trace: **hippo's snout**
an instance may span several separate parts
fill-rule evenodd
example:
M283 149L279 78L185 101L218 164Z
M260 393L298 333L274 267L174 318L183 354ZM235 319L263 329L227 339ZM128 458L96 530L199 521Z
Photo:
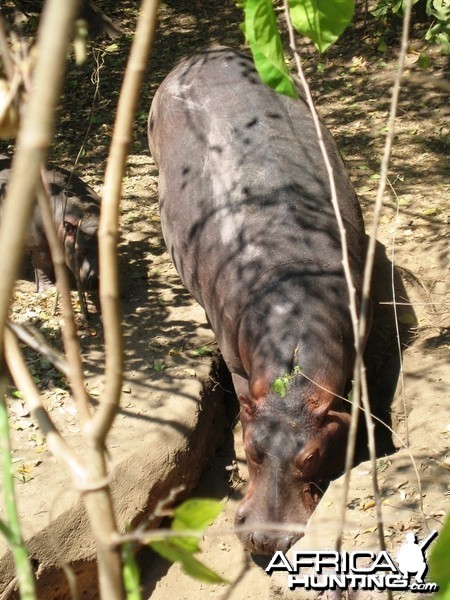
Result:
M94 253L90 258L85 258L85 259L80 267L80 281L82 285L85 290L90 290L95 289L98 285L99 274L98 261L97 257Z
M280 524L280 530L269 528L266 521L259 521L254 518L244 500L236 512L235 524L237 528L237 535L242 544L253 554L262 555L271 555L278 551L287 552L292 545L302 537L302 533L286 531L287 524ZM273 528L273 523L269 526Z
M73 274L77 282L78 280L85 291L95 290L98 286L99 272L99 264L98 245L97 228L92 231L80 231L77 240L75 235L69 235L66 233L64 240L64 244L66 263L68 267Z

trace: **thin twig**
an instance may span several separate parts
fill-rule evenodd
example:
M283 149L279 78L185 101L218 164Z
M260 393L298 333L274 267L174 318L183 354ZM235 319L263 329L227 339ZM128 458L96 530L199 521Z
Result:
M68 377L69 369L66 361L62 354L55 350L46 340L39 330L26 323L21 323L21 324L8 321L7 326L16 336L19 339L31 348L43 356L60 372L65 376Z
M159 0L143 0L141 10L120 96L109 157L106 169L99 232L100 284L100 300L104 325L105 345L105 389L102 400L89 428L89 432L95 444L103 446L105 437L116 415L120 398L122 379L123 357L120 304L119 299L119 280L117 254L119 219L119 204L121 192L121 184L135 117L135 112L144 74L146 70L156 27Z
M375 203L373 220L369 236L369 241L364 272L361 309L361 315L358 334L360 342L364 340L366 329L367 310L370 300L370 287L375 256L376 244L376 238L386 185L393 142L395 134L395 122L398 106L401 83L408 43L412 0L406 0L404 7L404 13L402 34L396 78L393 86L388 126L383 156L381 165L380 180ZM381 518L381 501L378 494L375 498L378 531L380 540L382 544L381 549L385 547ZM376 472L376 457L372 457L373 471L372 471L374 490L378 487ZM423 514L423 501L420 494L420 505Z
M22 259L26 233L30 223L36 191L40 175L40 164L45 163L48 149L52 136L56 106L59 100L62 77L66 62L67 41L71 34L73 22L80 0L67 0L63 3L58 0L48 0L43 12L38 35L38 52L31 93L22 118L22 125L19 131L10 182L3 206L2 219L0 225L0 270L2 274L0 281L0 357L3 343L3 335L14 285Z
M394 319L396 330L396 337L399 360L399 370L400 392L402 400L404 415L405 437L405 444L409 447L410 443L408 417L407 403L405 391L404 374L402 351L398 316L395 285L395 249L397 228L400 210L400 205L394 188L389 179L387 181L396 199L396 212L392 237L391 266L391 287L393 300L392 304L394 312ZM419 479L419 491L421 497L422 495L421 483Z
M422 497L422 488L420 476L416 462L412 453L409 447L401 437L388 425L380 418L370 412L370 417L386 429L392 434L394 440L398 442L399 446L403 448L407 453L416 476L420 497ZM302 372L301 376L305 378L316 386L329 394L333 394L334 393L320 384L314 381ZM335 394L334 395L339 399L350 404L352 403L352 401L342 396ZM425 523L425 514L424 514L422 501L419 501L419 508L423 519ZM360 409L364 414L366 410L362 405Z
M123 373L123 344L119 295L119 281L117 251L119 236L119 209L122 179L135 116L135 111L155 32L159 0L142 0L141 10L120 95L109 157L106 170L99 230L100 294L105 340L105 388L97 411L83 429L90 453L90 470L93 480L100 480L107 476L107 465L104 451L105 439L119 407ZM121 572L121 555L119 549L111 546L110 539L118 531L109 490L105 489L85 493L83 499L96 536L100 595L108 600L123 599L124 593Z
M91 81L95 86L93 98L91 103L90 112L88 119L88 124L82 141L73 165L74 170L78 163L85 146L91 130L93 124L94 110L97 102L97 98L99 94L100 71L104 63L104 59L101 64L97 55L100 53L98 50L94 49L92 51L94 59L96 63L96 68L93 73L91 77Z
M84 385L83 368L80 346L71 299L68 272L66 266L65 255L55 227L48 194L42 184L47 179L43 176L38 185L38 202L43 223L50 250L56 278L57 289L60 295L61 309L64 325L62 329L62 336L67 360L69 384L76 404L81 423L86 424L90 418L89 396Z
M14 577L7 585L4 589L4 590L0 595L0 600L10 600L14 591L18 589L19 582L17 577Z
M31 412L38 423L45 437L49 449L55 457L63 461L68 467L76 488L85 489L90 483L87 479L86 471L77 457L74 451L60 434L44 406L40 393L27 367L17 341L13 333L7 329L5 333L5 354L9 370L16 386L26 399Z
M376 474L376 454L373 423L370 414L370 404L369 400L363 360L368 305L362 301L359 318L356 297L356 292L351 271L347 243L347 236L338 201L333 170L325 145L322 134L319 120L308 84L304 76L299 53L296 47L295 34L290 17L288 2L284 0L284 7L289 33L290 46L294 56L298 73L314 123L319 145L329 180L331 195L331 201L337 222L340 235L342 254L342 263L350 301L349 305L354 337L355 351L355 361L353 373L353 398L350 427L348 436L344 482L344 498L342 502L341 527L340 533L337 537L336 547L339 552L342 541L342 533L345 522L345 516L351 469L354 459L359 411L361 400L365 411L369 451L373 467L373 478L374 494L377 506L381 509L381 500L379 496ZM385 548L382 524L378 524L379 532L379 541L381 549Z

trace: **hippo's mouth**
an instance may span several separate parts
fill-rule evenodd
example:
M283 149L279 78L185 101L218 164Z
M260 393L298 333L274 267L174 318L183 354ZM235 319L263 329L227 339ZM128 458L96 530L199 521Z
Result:
M283 509L283 515L282 519L270 516L270 511L261 509L264 495L261 499L256 489L250 496L245 498L238 509L235 521L237 537L241 542L252 554L263 555L271 555L278 551L286 552L296 542L303 537L305 528L309 519L322 497L324 488L322 484L306 483L300 493L301 500L294 504L292 494L290 495L286 505Z
M280 530L273 529L273 530L256 529L247 533L237 533L238 538L244 546L248 550L253 554L260 555L272 555L277 551L281 551L285 554L293 544L303 537L303 533L292 533Z

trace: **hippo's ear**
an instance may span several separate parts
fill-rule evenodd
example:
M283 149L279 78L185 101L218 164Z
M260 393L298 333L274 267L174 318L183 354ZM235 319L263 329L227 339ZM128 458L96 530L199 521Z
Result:
M256 403L249 397L245 395L239 393L238 398L239 402L246 416L251 417L254 415L256 408Z
M349 413L345 411L341 400L337 399L333 397L330 402L325 402L320 404L313 409L314 414L319 422L323 422L327 417L335 418L340 416L345 422L349 416Z
M326 402L322 402L312 410L314 415L321 424L325 418L330 410L331 406L331 403Z

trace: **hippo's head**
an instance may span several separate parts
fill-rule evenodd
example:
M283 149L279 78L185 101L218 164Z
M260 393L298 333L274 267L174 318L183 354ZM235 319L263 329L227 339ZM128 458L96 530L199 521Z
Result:
M80 282L84 290L88 290L97 285L99 272L98 243L99 207L97 203L89 203L85 197L82 201L75 194L67 193L67 201L64 212L60 220L56 220L58 224L58 234L63 243L65 253L66 263L74 275Z
M249 483L246 495L236 514L236 521L238 536L244 545L254 554L273 554L276 550L287 551L302 535L300 526L305 526L320 498L328 481L342 471L345 459L346 436L350 419L341 402L328 393L318 393L317 388L305 403L309 386L293 385L284 398L274 392L251 399L242 395L239 396L243 429L243 439L249 473Z

